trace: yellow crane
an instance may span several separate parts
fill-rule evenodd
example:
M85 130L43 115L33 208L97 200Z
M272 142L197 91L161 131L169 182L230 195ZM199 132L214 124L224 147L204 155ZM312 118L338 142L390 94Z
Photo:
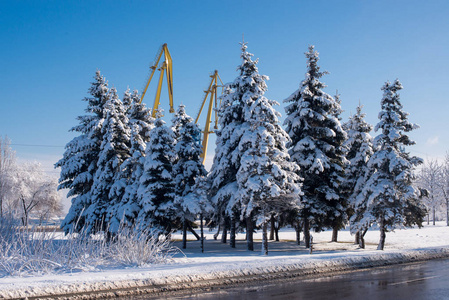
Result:
M166 43L165 42L160 49L152 66L150 66L151 74L148 80L144 89L141 97L140 102L142 102L156 69L160 71L160 74L156 94L152 111L152 116L154 117L156 116L156 112L159 106L164 72L167 78L168 91L170 106L169 113L174 113L173 102L173 84L172 63L172 59ZM159 67L158 66L163 55L164 59Z
M215 70L213 75L211 75L211 81L208 88L205 92L206 93L200 109L195 121L195 123L198 123L199 118L209 96L209 106L207 112L206 120L204 129L203 134L202 143L203 151L201 155L202 161L204 165L206 157L207 151L207 147L209 138L209 134L214 133L214 132L210 130L210 126L212 122L212 112L215 107L215 122L214 129L218 129L218 119L217 110L219 106L217 94L217 87L223 87L223 83L219 75L217 70ZM218 85L218 81L220 81L221 85Z

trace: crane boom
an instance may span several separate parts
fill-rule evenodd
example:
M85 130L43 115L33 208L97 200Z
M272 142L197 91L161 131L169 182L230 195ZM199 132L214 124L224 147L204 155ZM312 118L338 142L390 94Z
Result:
M217 70L215 70L213 75L209 76L212 78L208 88L205 92L205 96L202 103L198 114L195 120L195 123L198 123L199 118L209 96L209 104L207 112L205 125L203 133L202 145L203 151L201 156L203 165L205 162L207 151L209 135L214 132L210 130L210 126L212 122L212 111L215 106L215 122L214 129L218 129L218 117L217 108L219 107L218 103L217 88L218 86L218 79L221 83L220 87L224 85L219 75Z
M163 80L164 72L167 78L167 82L169 99L170 108L169 112L174 114L173 99L173 82L172 59L166 43L162 45L162 46L158 53L155 61L150 68L152 70L141 97L140 102L141 103L146 93L156 69L161 72L160 73L157 89L153 107L152 112L152 116L155 117L158 108L160 103L160 98ZM163 55L164 59L162 62L160 67L158 67L160 61Z

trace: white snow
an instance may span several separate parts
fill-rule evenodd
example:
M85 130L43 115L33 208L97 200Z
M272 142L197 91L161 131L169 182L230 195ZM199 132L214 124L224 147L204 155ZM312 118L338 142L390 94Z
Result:
M312 255L303 245L297 246L294 241L295 233L293 229L285 229L280 232L281 242L269 242L269 256L260 255L261 240L261 231L255 234L256 243L254 252L247 252L243 234L238 234L237 248L231 249L228 245L213 240L213 232L206 231L205 253L200 253L200 245L198 241L189 241L185 254L174 258L172 263L164 265L152 265L148 267L116 269L104 271L76 272L69 274L47 275L39 277L8 277L0 278L0 297L7 299L95 291L107 291L118 289L134 288L160 285L173 288L181 283L186 286L210 284L204 280L226 278L238 276L259 275L277 272L297 271L302 274L307 274L331 271L339 271L352 268L378 266L389 264L441 257L449 257L449 228L442 222L438 222L436 226L426 225L422 228L405 229L387 233L385 252L375 250L379 237L379 232L372 229L365 235L366 249L359 249L353 242L354 238L347 230L339 232L339 243L329 243L332 232L312 233L314 240L314 251ZM182 234L175 234L173 239L180 239Z

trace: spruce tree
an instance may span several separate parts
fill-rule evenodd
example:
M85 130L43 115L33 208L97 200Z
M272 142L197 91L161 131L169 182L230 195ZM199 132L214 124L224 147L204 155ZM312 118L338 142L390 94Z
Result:
M245 118L249 126L242 138L239 147L242 153L241 164L237 174L238 188L238 201L241 208L241 215L246 218L252 216L258 219L263 232L262 254L268 255L267 223L271 220L273 215L286 213L299 209L300 183L300 177L296 174L300 171L297 164L289 161L289 156L285 145L289 138L287 134L280 125L278 119L281 115L271 106L280 104L263 96L264 89L260 89L256 99L245 111Z
M360 217L360 213L363 212L363 207L359 207L359 203L355 201L363 188L368 172L367 164L373 153L373 140L370 134L373 127L365 121L365 115L362 111L362 105L359 105L356 110L356 113L349 118L348 122L343 125L348 135L348 139L345 144L348 150L346 158L349 160L350 164L346 170L347 179L346 184L347 187L351 213L351 232L356 234L359 245L364 249L364 236L369 227L363 226L359 227L358 225L363 225L358 223Z
M226 86L219 112L219 120L221 128L217 134L216 153L209 177L211 188L212 201L217 209L216 215L220 216L224 225L230 224L231 234L231 247L235 247L235 232L240 224L246 224L247 242L248 250L254 250L253 235L257 218L263 213L263 219L269 218L274 211L280 208L278 204L284 201L285 209L295 207L294 200L298 195L290 197L293 190L299 193L297 184L298 176L294 173L297 167L285 161L288 155L285 151L284 144L288 138L278 123L278 114L271 106L277 102L264 98L267 76L259 74L257 66L258 60L252 61L253 54L246 51L246 43L241 43L241 51L242 64L238 68L239 76L231 83ZM259 190L255 191L256 183ZM262 198L266 196L266 203Z
M238 68L239 75L233 82L226 85L221 101L221 105L218 112L220 128L217 133L214 161L208 176L210 200L215 208L215 222L219 223L223 228L224 235L231 224L232 230L231 237L235 236L236 225L240 211L237 205L235 196L238 189L236 175L240 165L241 154L239 148L240 140L248 125L243 126L244 120L244 107L253 101L251 95L255 90L260 88L260 84L266 85L264 81L266 77L259 75L256 65L257 61L251 61L252 54L248 53L246 43L241 43L242 55L241 53L242 63ZM249 232L252 237L252 226L254 221L251 217L246 220L248 234ZM235 245L231 238L231 246Z
M343 227L347 217L345 204L341 194L340 187L344 180L344 169L347 162L344 156L342 145L346 139L346 134L335 114L340 109L338 103L328 94L321 90L326 86L319 79L328 72L321 72L318 63L319 57L313 46L309 46L309 51L305 53L307 60L307 70L306 77L301 83L299 89L284 101L290 103L286 108L287 117L284 124L292 142L288 143L290 158L301 167L300 176L304 178L302 204L300 214L304 221L304 231L306 243L306 247L309 247L310 233L310 226L317 231L327 228L339 229Z
M94 181L91 190L91 204L86 210L86 222L87 226L86 231L87 234L108 230L111 217L108 213L108 208L120 202L121 199L118 198L116 193L110 193L115 177L119 172L121 164L129 157L130 137L130 131L128 127L128 119L125 114L125 108L119 98L115 89L113 87L110 92L110 96L104 107L104 120L102 120L102 131L103 138L100 149Z
M129 156L122 164L119 171L114 178L114 183L110 192L110 198L116 198L117 200L115 204L109 207L108 211L110 218L109 230L114 233L118 230L121 224L128 227L133 226L140 208L138 204L137 190L140 184L139 180L143 172L143 162L145 154L146 144L149 140L151 130L154 126L154 120L151 116L151 110L146 107L144 103L140 103L140 96L136 90L130 93L128 89L125 93L123 100L127 117L129 121L128 125L130 132L130 151Z
M156 117L155 126L150 132L150 140L147 145L144 162L144 168L143 173L140 179L140 185L138 189L139 205L141 209L137 217L137 225L139 230L145 231L150 228L158 230L167 234L171 231L171 224L174 213L173 209L174 191L174 183L172 173L173 164L175 160L174 143L175 141L173 131L167 127L162 119L162 110L159 110Z
M198 178L204 177L208 174L202 163L200 156L202 152L202 148L198 140L201 134L201 130L191 117L186 114L184 105L180 105L172 121L172 126L176 139L175 151L177 159L173 167L174 193L175 191L174 203L175 219L181 223L183 228L183 248L186 248L186 239L187 227L191 228L191 224L195 221L200 213L205 213L202 211L203 207L200 202L201 198L188 196L195 192L195 183Z
M101 123L104 106L109 98L108 83L98 70L89 89L90 96L82 99L87 102L86 115L77 117L79 124L70 130L79 134L66 145L63 157L54 165L61 168L58 189L69 189L67 197L73 197L71 206L68 213L62 223L61 226L65 233L81 231L85 224L85 211L91 203L91 197L90 193L97 167L97 163L102 140Z
M419 126L408 121L408 113L404 112L398 92L403 88L400 82L397 80L392 83L386 82L382 89L384 91L379 116L379 122L374 129L382 132L374 139L375 150L368 163L369 170L362 191L357 198L364 210L362 215L359 219L360 226L371 226L374 222L380 230L380 238L378 250L384 250L386 233L398 227L404 226L421 225L426 212L424 207L419 199L419 191L412 184L414 178L413 171L416 166L422 163L422 159L411 155L404 148L416 144L409 137L407 133L419 127Z
M343 228L344 228L348 220L350 213L350 205L348 199L348 195L349 191L347 185L344 183L347 182L347 176L346 169L350 163L347 159L348 149L346 144L347 138L347 134L344 140L338 141L335 152L342 159L344 171L343 174L338 167L334 169L331 175L331 184L335 187L338 194L340 198L339 203L345 209L346 213L344 214L331 215L331 226L333 231L331 241L336 243L338 240L338 231ZM340 95L337 91L334 97L335 103L332 114L341 124L342 119L341 115L344 111L341 107L341 100ZM346 133L346 131L343 125L340 126Z
M180 104L172 120L172 125L171 127L174 133L174 137L177 142L180 139L182 135L181 131L184 130L185 126L188 124L193 122L193 120L185 111L185 105L181 104ZM193 140L194 138L197 143L200 136L201 132L196 135L198 136L193 136Z

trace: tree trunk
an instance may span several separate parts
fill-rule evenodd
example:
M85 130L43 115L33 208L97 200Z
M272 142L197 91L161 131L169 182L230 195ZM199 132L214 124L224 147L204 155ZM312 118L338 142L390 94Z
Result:
M305 246L306 248L310 248L310 224L308 219L306 217L304 220L304 234Z
M166 240L171 241L172 239L172 225L170 222L166 227L164 231L164 234L166 238ZM104 217L102 217L101 222L100 228L106 228L108 225L108 223L106 222Z
M433 216L433 224L435 227L435 222L436 210L434 206L432 210Z
M359 247L362 249L366 248L365 247L365 242L364 237L368 229L364 229L363 231L359 233Z
M279 222L276 227L275 225L275 241L279 242Z
M267 222L265 221L262 226L263 233L262 236L262 255L268 255L268 246L267 229Z
M430 213L427 213L427 225L431 224L430 223Z
M446 212L446 216L447 214L446 218L447 222L447 226L449 226L449 199L447 199L446 202L446 208L447 206Z
M28 225L28 209L26 205L25 200L23 196L21 196L22 203L23 209L23 213L24 211L22 219L23 226L27 227Z
M364 239L362 235L360 233L358 239L358 244L360 249L364 249Z
M183 236L182 249L186 249L187 243L187 222L184 218L183 223Z
M269 240L274 240L275 222L274 216L272 216L270 220L270 235Z
M236 248L236 223L234 215L231 219L230 230L230 247L232 248Z
M382 250L384 249L386 234L385 229L383 224L380 224L380 239L377 250Z
M332 236L331 242L337 242L338 240L338 231L337 227L333 227Z
M357 231L355 235L355 239L354 244L359 244L360 231Z
M189 223L187 223L187 227L190 232L194 235L197 240L200 240L200 237L195 231Z
M221 241L222 243L226 243L227 241L227 230L225 222L223 225L222 234Z
M246 225L247 233L246 231L247 239L247 250L252 251L254 251L253 234L254 226L253 221L251 216L250 216L246 218Z
M297 246L298 245L300 245L300 236L301 228L299 223L295 225L296 237Z
M313 237L314 236L310 235L309 246L310 244L309 250L309 254L312 254L313 252Z
M201 243L201 252L204 253L204 237L203 220L203 216L204 215L200 214L200 227Z
M215 241L216 240L217 240L219 234L221 230L221 224L219 224L217 231L214 235L213 237Z

